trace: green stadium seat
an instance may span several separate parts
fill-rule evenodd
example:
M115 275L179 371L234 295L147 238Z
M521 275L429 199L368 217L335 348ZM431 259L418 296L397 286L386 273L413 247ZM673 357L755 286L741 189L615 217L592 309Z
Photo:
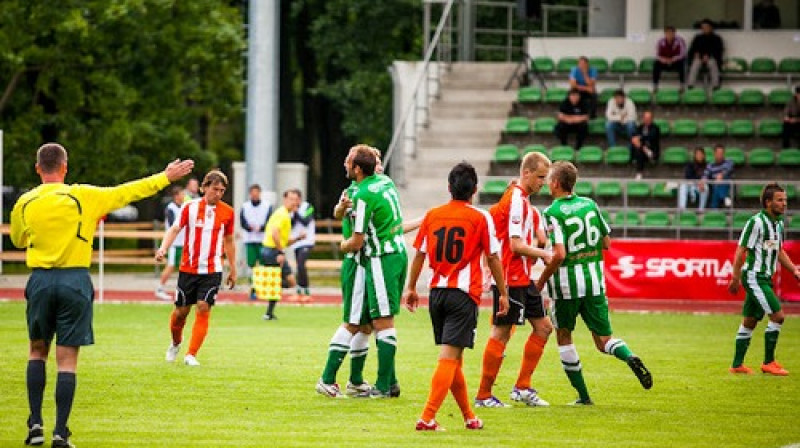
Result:
M557 123L557 119L553 117L540 117L535 120L533 126L533 132L536 134L552 134Z
M714 148L710 147L711 146L707 146L703 148L706 155L706 160L709 161L713 161L714 157Z
M598 96L598 102L600 105L604 105L612 98L614 93L617 89L618 88L605 88L600 91L600 92Z
M640 198L644 198L649 197L651 192L651 188L649 184L644 182L628 182L626 186L627 192L627 197Z
M680 165L682 166L689 162L690 158L687 148L682 146L667 147L661 155L661 162L667 165Z
M669 121L665 119L661 118L657 118L655 119L654 120L654 124L658 126L659 129L662 136L666 136L670 134L671 132L671 126Z
M649 73L653 71L654 64L656 59L652 57L645 57L639 61L638 71L640 74Z
M614 198L622 196L622 187L620 183L615 181L603 181L597 183L595 187L595 192L596 196L606 198Z
M746 161L746 157L745 152L741 148L735 147L730 147L725 149L725 158L731 160L735 165L739 166L744 165Z
M761 193L763 186L758 184L746 184L742 185L736 185L736 196L743 199L756 199L760 198Z
M797 189L795 185L793 184L784 184L785 191L789 200L794 200L797 196Z
M638 105L647 104L651 103L652 97L651 92L647 89L638 88L636 89L631 89L628 94L628 95L634 103Z
M495 150L493 161L499 163L506 163L517 162L520 160L520 156L519 151L517 146L512 144L504 144L498 146Z
M501 180L489 180L484 184L482 192L488 194L498 195L502 195L505 191L508 185L508 182Z
M725 121L718 119L711 119L703 122L700 131L700 135L707 137L719 137L727 135L727 125Z
M782 132L783 124L781 120L775 119L763 119L759 121L758 129L758 133L760 137L777 137L781 136Z
M620 211L615 214L613 223L615 227L634 226L639 226L641 222L638 212L631 210L627 210L623 211Z
M672 122L672 135L677 136L682 136L687 137L696 136L698 131L698 127L696 121L692 119L679 119Z
M800 230L800 215L793 215L790 219L786 228L790 230L796 231Z
M525 134L531 132L531 126L530 122L527 118L523 117L510 117L506 123L505 128L505 133L516 134Z
M754 126L752 121L743 119L739 119L731 121L728 129L730 136L735 137L752 137L754 134Z
M551 148L550 153L550 157L552 161L569 161L571 162L575 160L575 150L570 146L559 145Z
M787 148L789 149L784 149L779 152L777 158L777 163L779 166L792 167L800 166L800 149L794 148Z
M532 60L532 67L537 71L541 73L552 73L555 69L555 65L551 57L537 57Z
M777 65L773 59L769 58L762 57L753 59L750 64L750 73L773 73L776 71Z
M653 196L657 198L672 198L676 197L677 184L670 184L669 186L665 183L656 183L653 188Z
M741 230L749 219L753 216L753 213L747 212L736 212L733 217L733 226L735 230Z
M727 228L727 217L724 212L714 211L707 211L703 216L699 227L706 228Z
M726 58L723 62L722 71L726 73L745 73L748 69L748 65L746 59L741 58L732 57L734 58Z
M554 88L547 89L545 93L545 102L551 104L559 104L567 97L568 89L559 87L552 87Z
M598 74L602 74L607 72L609 68L609 63L605 58L599 57L589 57L589 66L594 68L597 70Z
M740 92L738 100L739 105L750 106L762 106L764 103L764 95L761 90L753 89L745 89Z
M688 89L682 94L681 98L681 102L685 105L690 105L694 106L699 105L704 105L707 100L707 96L705 91L701 89Z
M626 165L630 163L630 149L626 147L622 146L614 146L607 149L606 158L606 163L610 165Z
M606 222L606 223L610 223L611 221L611 217L609 212L605 210L601 210L600 213L602 217Z
M517 101L520 103L539 103L542 101L543 97L541 89L532 87L522 87L518 92Z
M593 187L591 182L587 181L577 181L574 186L573 191L576 195L588 197L592 196L593 192Z
M717 106L731 106L736 104L736 94L732 89L728 88L722 88L713 92L711 98L711 104Z
M684 228L689 227L695 227L699 226L699 219L696 213L689 211L681 211L677 216L676 220L679 226Z
M645 213L644 220L644 225L650 227L669 227L671 223L671 217L668 212L662 211L649 211Z
M541 144L529 144L531 145L526 145L523 149L523 155L527 154L531 152L536 152L549 156L549 154L548 150L546 146Z
M551 193L549 187L547 183L545 183L541 188L539 192L539 195L543 197L547 197L551 195Z
M660 88L655 94L655 103L660 106L671 105L676 105L680 103L681 98L680 91L676 88Z
M778 65L778 72L783 73L800 73L800 58L783 58Z
M631 58L625 57L621 57L613 59L610 69L611 73L620 74L628 74L636 72L636 65L635 61Z
M772 166L775 162L775 154L773 150L769 148L754 148L749 151L748 158L748 164L751 166Z
M590 135L605 135L605 119L598 117L589 121L588 126L588 131Z
M598 146L583 146L578 152L576 158L576 162L584 164L597 164L602 163L604 154L602 149Z
M564 57L559 60L556 66L556 73L569 73L573 67L577 66L577 58L573 57Z
M785 88L775 88L770 91L767 98L770 105L777 106L785 106L789 102L792 97L792 94L790 90Z

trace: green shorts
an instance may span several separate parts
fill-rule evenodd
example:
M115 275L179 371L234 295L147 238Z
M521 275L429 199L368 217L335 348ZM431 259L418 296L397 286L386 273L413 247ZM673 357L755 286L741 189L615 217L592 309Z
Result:
M399 312L401 298L406 279L408 262L407 254L405 252L394 254L387 254L380 257L366 257L366 283L367 303L369 315L372 319L394 316Z
M84 268L68 268L66 269L34 269L25 287L27 325L30 340L44 340L49 344L56 335L56 345L67 346L79 346L92 345L94 341L92 324L93 312L92 306L94 291L88 269Z
M599 336L612 336L612 330L608 313L608 301L604 294L603 295L589 297L568 299L561 299L553 300L552 310L553 324L555 328L564 328L574 332L577 318L579 315L591 332Z
M247 264L250 268L254 267L259 260L261 255L262 243L255 242L253 243L245 243L246 258Z
M174 246L174 245L169 248L168 253L168 257L167 264L176 268L180 268L183 250L183 246Z
M746 292L746 297L743 306L742 315L745 317L752 317L760 321L765 315L769 315L777 312L781 310L781 306L779 300L773 290L771 279L759 276L752 272L744 272L742 275L742 284Z
M340 274L343 309L343 322L354 325L364 325L370 323L370 318L365 305L365 278L366 272L365 268L357 263L355 258L347 257L342 262Z

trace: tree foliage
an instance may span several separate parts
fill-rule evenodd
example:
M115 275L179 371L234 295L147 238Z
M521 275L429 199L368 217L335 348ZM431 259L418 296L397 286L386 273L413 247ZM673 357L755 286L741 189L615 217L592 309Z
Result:
M5 183L22 187L38 184L33 168L35 150L44 141L59 141L70 150L70 182L113 184L162 169L166 162L174 158L195 158L201 171L233 157L238 160L241 149L235 140L236 128L241 126L243 33L241 10L213 0L65 0L56 2L41 0L4 0L0 15L0 126L5 132Z

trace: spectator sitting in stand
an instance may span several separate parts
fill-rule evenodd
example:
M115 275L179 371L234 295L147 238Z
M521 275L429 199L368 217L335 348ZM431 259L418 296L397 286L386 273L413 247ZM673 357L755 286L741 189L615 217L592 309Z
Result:
M783 148L789 148L791 145L791 139L794 137L800 137L800 85L795 87L793 98L786 104L784 112L782 135L782 140Z
M631 159L636 163L636 180L641 179L645 164L649 161L654 163L658 161L660 156L660 128L653 121L653 115L651 111L644 111L642 119L642 124L637 127L631 140L630 151L631 149Z
M554 133L559 139L562 145L567 145L567 137L569 133L576 133L576 138L575 148L578 149L582 146L588 131L588 123L589 117L585 102L582 101L580 92L576 89L571 89L564 100L559 107L558 118L558 122L554 129Z
M596 118L597 96L596 84L597 76L597 70L589 66L589 62L587 57L581 56L578 60L577 66L572 68L569 75L569 79L570 87L579 91L582 100L587 106L590 118Z
M616 133L624 130L627 137L630 139L636 130L636 125L637 115L636 108L632 100L626 96L622 89L618 89L614 93L613 97L608 100L606 108L606 122L605 126L607 139L609 146L616 146Z
M703 180L708 180L715 181L711 189L711 197L710 208L719 208L723 205L728 208L732 202L730 196L731 184L726 182L719 182L731 179L734 168L734 164L731 160L725 159L725 149L723 145L717 144L714 149L714 161L707 166L703 176ZM705 182L701 180L700 185L705 188Z
M662 71L673 71L677 72L679 78L681 91L683 90L685 82L685 78L687 47L685 40L676 34L675 26L666 26L664 30L664 36L658 41L656 49L657 50L656 59L653 66L653 90L657 91Z
M688 81L689 89L693 88L701 68L704 66L708 69L711 79L712 86L715 90L719 88L720 84L720 68L722 65L722 56L724 48L722 39L714 31L712 21L704 18L701 22L701 33L698 33L693 39L689 51L689 59L691 62Z
M698 202L698 211L704 211L708 197L708 187L702 182L707 166L705 150L701 147L696 147L693 154L693 160L686 164L685 168L684 179L694 181L683 183L679 186L678 207L680 211L686 209L687 204L691 199L691 202Z

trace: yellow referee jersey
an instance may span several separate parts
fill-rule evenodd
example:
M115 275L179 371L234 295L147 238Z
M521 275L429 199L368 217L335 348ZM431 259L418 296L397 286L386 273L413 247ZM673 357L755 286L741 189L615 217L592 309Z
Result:
M19 198L12 211L10 222L10 235L12 243L17 247L26 249L26 265L32 268L57 268L90 267L93 239L98 220L106 214L127 204L153 195L171 183L163 172L139 180L133 181L114 187L98 187L93 185L53 183L42 184Z
M273 229L279 228L280 244L281 249L285 249L288 244L292 226L291 217L285 206L282 206L274 211L270 217L265 228L265 236L263 242L263 246L271 248L276 248L276 244L273 240Z

